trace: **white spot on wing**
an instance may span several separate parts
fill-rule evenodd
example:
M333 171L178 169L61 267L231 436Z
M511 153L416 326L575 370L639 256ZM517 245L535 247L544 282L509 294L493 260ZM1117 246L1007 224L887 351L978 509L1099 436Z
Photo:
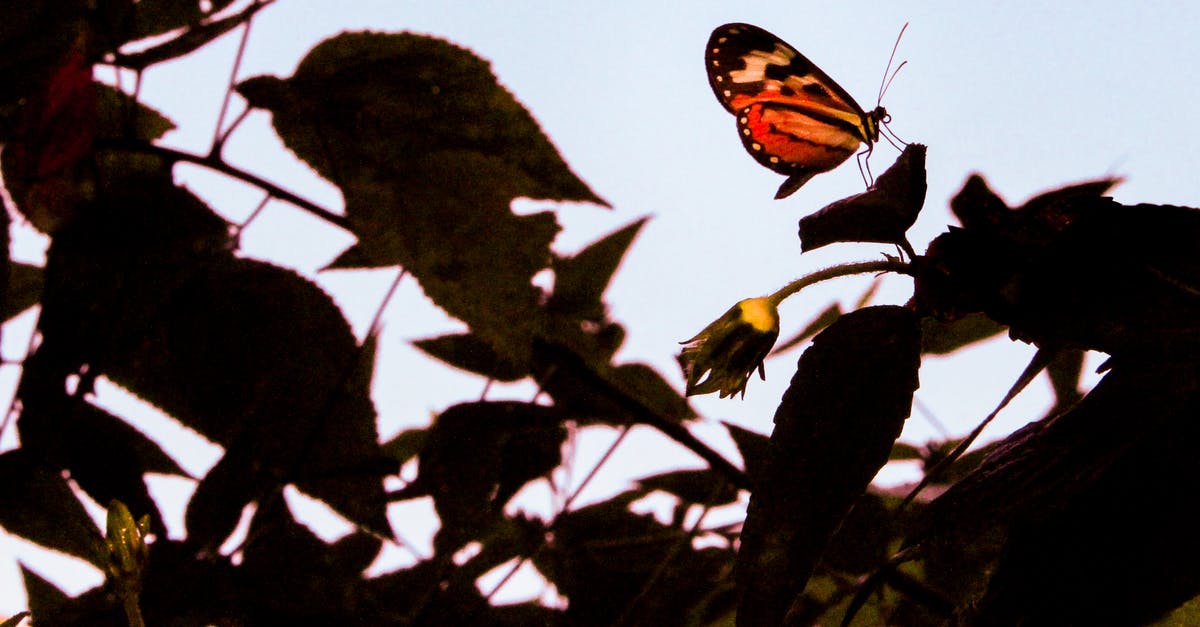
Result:
M765 80L767 65L788 66L796 53L781 43L776 43L774 51L769 52L758 50L754 50L741 57L746 68L740 70L736 70L730 73L731 79L736 83L747 83Z

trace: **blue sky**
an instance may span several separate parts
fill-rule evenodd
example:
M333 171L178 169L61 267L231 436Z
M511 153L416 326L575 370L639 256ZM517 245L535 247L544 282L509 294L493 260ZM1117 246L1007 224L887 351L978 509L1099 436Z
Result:
M969 173L980 172L1012 205L1048 187L1101 176L1126 176L1114 196L1126 203L1196 204L1197 130L1190 111L1200 79L1199 5L1180 2L1107 3L799 2L756 3L735 9L727 2L654 3L279 1L257 18L240 76L270 73L286 77L313 44L342 30L418 31L446 38L489 60L502 83L528 107L575 171L614 206L611 211L585 205L561 206L558 249L567 253L642 216L653 215L607 293L613 316L627 325L628 339L618 359L649 362L681 384L674 362L678 345L741 298L769 293L793 278L837 262L876 258L886 247L838 245L800 256L795 221L834 200L863 190L853 162L818 177L783 202L771 199L782 178L758 165L742 150L733 119L715 100L705 78L702 50L712 28L730 21L751 22L781 36L834 77L865 108L871 109L896 35L909 22L896 59L909 61L883 99L899 137L929 145L927 208L909 236L918 252L951 221L945 206ZM375 391L384 438L480 391L483 382L426 362L407 342L459 327L441 317L410 281L388 312ZM991 409L1023 367L1033 349L1000 340L951 358L930 360L922 367L920 399L954 433L962 434ZM181 124L167 143L189 150L206 151L237 40L229 36L186 61L150 70L143 86L145 99ZM311 276L351 241L278 202L245 233L246 254L299 268ZM266 114L254 114L226 148L231 160L335 209L341 206L337 191L313 177L272 139ZM799 354L791 353L767 363L768 381L751 380L745 401L698 398L694 404L709 421L726 420L765 433ZM361 334L391 277L391 272L318 275ZM619 486L619 479L698 461L662 454L672 447L648 432L628 441L594 499ZM852 303L870 279L842 281L795 296L782 307L785 338L834 298ZM254 193L194 171L179 172L186 183L231 219L245 215L259 199ZM1041 412L1048 387L1040 381L986 432L985 439L1000 436ZM875 302L903 303L912 292L909 280L889 278ZM914 415L903 437L916 443L941 435L930 422ZM42 241L23 230L17 254L36 259ZM695 430L720 450L735 454L711 423ZM4 554L25 551L0 543L0 590L14 571ZM872 166L878 173L897 153L885 143L877 146ZM588 469L588 442L581 442L576 479ZM21 598L0 598L0 614L21 609ZM527 400L531 389L518 386L494 393Z

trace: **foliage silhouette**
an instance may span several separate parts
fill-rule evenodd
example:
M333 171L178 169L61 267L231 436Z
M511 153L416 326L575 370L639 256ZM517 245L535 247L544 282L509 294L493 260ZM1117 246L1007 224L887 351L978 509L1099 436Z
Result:
M155 144L175 122L90 77L96 62L140 70L249 27L265 0L225 15L232 2L113 1L6 5L0 107L3 177L14 211L51 237L44 269L6 260L0 271L0 310L7 320L38 304L37 340L23 362L13 415L21 447L0 453L0 525L9 533L103 567L109 539L91 522L75 489L132 517L148 515L152 541L138 582L140 611L149 625L279 624L445 625L827 624L853 620L874 624L1145 624L1172 611L1195 612L1200 544L1188 523L1198 469L1192 449L1200 391L1196 351L1200 279L1192 246L1200 234L1200 212L1186 207L1123 206L1103 196L1115 181L1101 180L1047 192L1014 209L973 176L950 205L959 220L918 256L904 237L925 202L924 146L911 145L871 191L839 201L800 223L804 249L839 241L887 242L904 248L909 258L853 265L855 270L910 273L915 297L904 305L869 306L870 291L847 313L834 305L777 350L813 341L801 356L770 436L726 425L745 463L738 468L688 431L697 414L668 378L647 365L614 361L626 331L608 312L603 294L646 220L638 219L567 257L550 250L560 226L553 211L513 214L510 203L520 197L608 206L570 168L523 106L496 81L485 60L449 42L416 34L346 33L316 45L290 78L254 77L235 85L248 107L268 110L282 143L345 195L343 216L227 163L221 150L238 123L220 131L207 155L184 153ZM467 331L416 341L427 356L491 381L534 380L540 392L527 402L474 399L445 408L429 424L380 443L370 391L375 375L375 325L359 340L336 305L308 276L236 254L238 230L171 178L181 161L209 167L354 234L357 240L328 270L398 266ZM921 356L957 350L1005 331L1046 351L1057 402L1051 413L1001 441L955 458L952 443L896 443L912 403ZM617 496L582 508L569 494L546 521L509 510L512 496L570 462L562 454L575 429L604 424L623 436L638 424L656 429L705 460L706 467L639 478ZM122 386L225 450L188 502L185 538L171 538L143 477L188 473L134 422L91 401L100 378ZM32 620L39 625L124 625L127 619L112 581L73 598L22 565ZM363 573L385 545L402 542L387 515L388 504L430 496L441 522L432 553L410 566L368 579ZM537 569L568 602L495 606L479 578L523 566ZM870 478L889 460L920 460L942 495L902 505L904 493L871 487ZM292 488L327 503L355 527L330 543L296 520L282 494ZM1105 379L1085 396L1077 389L1085 349L1108 353ZM666 523L630 507L651 493L669 494L679 505ZM751 494L745 522L707 525L708 511L744 501ZM249 531L234 550L219 550L245 515ZM418 471L401 488L383 489L413 459ZM546 270L555 274L552 289L530 282ZM154 43L126 54L126 43Z

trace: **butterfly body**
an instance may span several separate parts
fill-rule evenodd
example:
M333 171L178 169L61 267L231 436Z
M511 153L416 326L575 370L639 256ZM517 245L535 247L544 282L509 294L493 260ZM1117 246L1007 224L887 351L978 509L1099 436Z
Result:
M792 193L815 175L832 169L844 162L865 143L868 153L879 137L879 128L888 118L883 106L865 112L844 89L794 48L769 32L750 24L732 23L713 30L706 51L706 67L711 87L721 104L737 117L738 132L747 151L762 165L787 177L775 197L782 198Z

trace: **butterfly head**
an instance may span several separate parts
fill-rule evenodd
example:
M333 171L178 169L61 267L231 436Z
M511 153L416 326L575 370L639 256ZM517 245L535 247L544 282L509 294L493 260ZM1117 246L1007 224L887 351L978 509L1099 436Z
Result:
M887 124L891 119L884 106L878 106L873 110L868 112L863 115L863 129L868 146L878 141L880 134L880 127Z

